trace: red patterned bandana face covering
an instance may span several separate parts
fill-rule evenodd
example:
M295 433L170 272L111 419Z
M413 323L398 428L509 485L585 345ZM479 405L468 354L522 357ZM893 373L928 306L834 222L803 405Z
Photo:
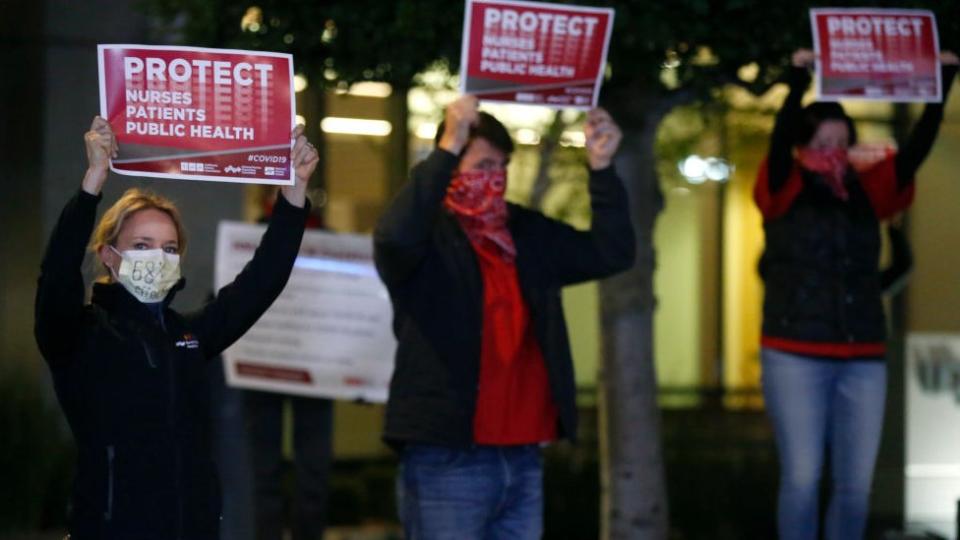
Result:
M504 197L506 182L506 173L502 170L495 171L467 171L455 173L449 186L444 201L445 208L455 215L476 250L492 250L508 262L513 262L516 255L516 249L511 235L506 226L507 218L507 207Z
M847 150L842 148L819 150L802 147L797 152L798 160L803 168L822 175L835 197L844 201L848 200L849 195L844 183L844 179L849 160Z

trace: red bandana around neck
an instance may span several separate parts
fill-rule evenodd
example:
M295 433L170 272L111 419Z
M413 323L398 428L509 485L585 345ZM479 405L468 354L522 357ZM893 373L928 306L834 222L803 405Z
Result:
M844 178L849 161L847 149L838 148L817 150L806 147L800 147L797 152L797 157L802 167L823 176L828 186L836 197L844 201L848 200L849 194L844 184Z
M506 182L506 173L502 170L495 171L464 171L455 173L449 186L443 203L445 208L455 215L475 249L492 250L505 260L512 263L515 259L516 250L512 237L506 226L507 220L507 207L504 197Z

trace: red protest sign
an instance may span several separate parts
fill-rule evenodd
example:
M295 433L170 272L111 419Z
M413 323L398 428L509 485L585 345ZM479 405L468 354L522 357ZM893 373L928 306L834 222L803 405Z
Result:
M817 89L818 98L822 100L835 100L847 98L874 100L914 102L941 101L941 76L939 66L939 47L936 21L933 13L925 10L824 8L810 10L815 50L819 57Z
M505 0L467 0L461 63L461 90L485 100L585 109L596 105L603 76L614 14L612 9Z
M295 123L292 56L278 53L181 47L130 45L98 45L101 114L111 124L119 144L119 156L111 161L111 169L120 174L154 177L270 184L293 184L290 131Z

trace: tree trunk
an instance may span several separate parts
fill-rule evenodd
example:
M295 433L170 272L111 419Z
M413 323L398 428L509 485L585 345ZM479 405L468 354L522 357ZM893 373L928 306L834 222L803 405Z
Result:
M599 396L601 471L601 538L613 540L628 539L662 539L668 535L668 508L660 436L660 416L656 398L657 388L653 354L653 317L655 302L653 291L653 275L655 264L652 229L663 204L655 170L654 144L657 127L667 108L659 112L646 108L635 130L625 130L624 137L615 165L627 188L637 240L637 261L631 270L600 282L602 337L602 357L599 378ZM642 108L634 101L635 110Z
M531 191L529 206L538 210L542 210L543 200L551 184L550 180L549 169L554 152L559 144L562 133L567 127L560 111L555 111L553 119L546 132L541 136L539 148L540 157L537 176Z

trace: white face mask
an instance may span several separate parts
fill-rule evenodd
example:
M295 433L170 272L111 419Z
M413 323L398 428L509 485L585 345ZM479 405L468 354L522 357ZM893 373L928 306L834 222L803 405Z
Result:
M121 253L111 246L114 252L121 257L121 264L119 270L115 275L116 280L141 302L152 303L163 301L169 291L180 279L179 255L168 253L161 249L143 250L129 250Z

